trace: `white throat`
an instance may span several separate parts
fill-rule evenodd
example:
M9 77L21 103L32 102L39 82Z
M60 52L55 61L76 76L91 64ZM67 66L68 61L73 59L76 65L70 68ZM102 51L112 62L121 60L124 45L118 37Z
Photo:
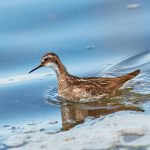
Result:
M45 66L47 66L51 68L55 71L58 76L60 73L58 66L56 63L49 63Z

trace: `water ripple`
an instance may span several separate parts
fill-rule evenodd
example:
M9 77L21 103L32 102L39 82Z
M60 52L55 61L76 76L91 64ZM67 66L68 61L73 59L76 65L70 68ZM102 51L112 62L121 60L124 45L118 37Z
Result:
M115 99L122 103L136 103L140 101L144 101L149 99L150 97L150 66L150 51L144 51L131 56L130 56L119 62L114 65L110 68L104 72L99 72L91 74L91 76L107 76L112 77L122 75L137 69L141 69L141 74L137 77L126 84L121 88L123 89L119 94L119 95L114 98L111 99L111 101ZM47 91L45 94L46 101L50 104L56 105L60 105L64 104L64 101L58 97L57 87L49 87L47 90ZM105 106L101 106L102 108Z

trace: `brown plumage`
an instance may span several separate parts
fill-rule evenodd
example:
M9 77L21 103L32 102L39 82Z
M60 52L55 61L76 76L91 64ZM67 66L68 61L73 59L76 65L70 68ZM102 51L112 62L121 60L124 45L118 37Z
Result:
M53 68L57 75L58 81L58 95L62 98L71 101L85 102L90 100L92 101L100 98L112 96L121 86L129 80L137 76L140 72L140 70L137 70L128 74L121 76L112 78L94 77L82 78L75 76L69 74L57 55L53 53L49 53L45 55L44 55L42 59L41 64L37 67L29 72L30 73L39 68L45 66Z

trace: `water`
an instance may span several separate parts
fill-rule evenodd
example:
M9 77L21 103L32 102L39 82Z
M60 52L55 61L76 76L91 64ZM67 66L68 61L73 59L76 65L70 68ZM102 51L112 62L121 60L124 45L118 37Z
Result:
M140 7L132 9L126 7L134 1L125 0L121 1L109 0L101 1L97 0L93 1L89 0L83 1L78 0L74 1L69 1L65 0L61 1L51 1L45 0L41 1L17 0L2 0L0 6L0 65L0 127L1 125L0 140L5 150L5 141L10 134L13 135L14 127L21 126L32 123L38 124L45 121L49 122L58 121L55 126L47 124L46 128L47 132L58 132L63 128L66 130L78 124L83 122L86 117L90 116L95 117L107 115L117 111L128 110L140 111L141 113L149 114L149 105L150 78L149 74L150 54L150 47L149 43L150 35L149 29L150 17L150 2L147 0L143 1L137 0L136 1ZM57 93L57 82L54 72L47 68L44 68L28 76L28 72L39 63L42 56L46 53L51 51L58 54L70 73L79 76L116 76L127 73L136 69L141 69L141 73L137 78L133 80L115 98L90 104L82 104L62 103L58 100ZM20 129L16 129L15 132L21 132ZM2 127L7 125L10 127Z

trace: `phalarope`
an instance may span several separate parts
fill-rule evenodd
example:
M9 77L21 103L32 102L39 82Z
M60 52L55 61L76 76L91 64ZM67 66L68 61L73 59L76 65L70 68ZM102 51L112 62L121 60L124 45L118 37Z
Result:
M51 67L56 73L58 80L58 96L66 100L72 101L74 102L78 101L78 102L82 101L83 102L89 100L93 101L93 99L97 99L107 97L109 97L115 94L115 93L119 88L123 86L123 84L127 82L129 80L137 76L140 72L140 70L137 70L128 74L117 77L112 78L100 77L90 77L82 78L69 74L59 58L55 53L49 53L45 55L44 55L41 61L41 63L40 65L29 72L30 73L40 68L45 66L47 67Z

